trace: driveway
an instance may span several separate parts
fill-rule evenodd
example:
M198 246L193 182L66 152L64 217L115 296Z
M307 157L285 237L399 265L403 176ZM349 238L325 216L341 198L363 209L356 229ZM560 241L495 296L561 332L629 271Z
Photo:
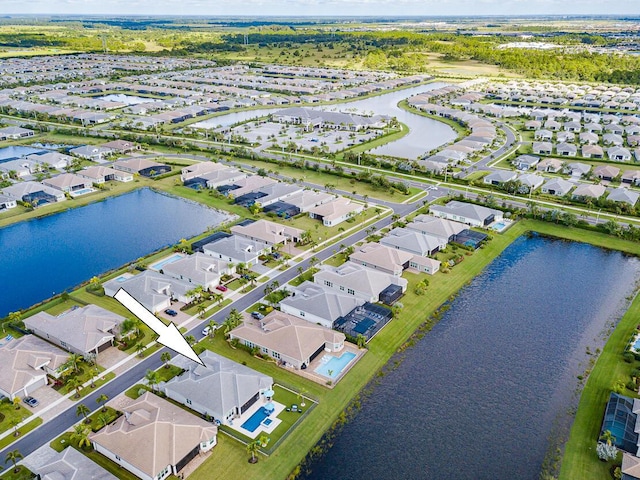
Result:
M46 386L40 388L31 395L39 401L39 405L35 408L25 407L29 409L35 414L41 416L44 422L56 417L61 412L72 406L73 402L68 399L64 399L63 395L59 393L50 386Z

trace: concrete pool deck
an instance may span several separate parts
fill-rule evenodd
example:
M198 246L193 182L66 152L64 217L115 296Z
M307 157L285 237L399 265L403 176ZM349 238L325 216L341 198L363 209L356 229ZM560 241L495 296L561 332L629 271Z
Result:
M264 400L255 402L250 408L239 417L233 419L232 423L226 425L241 434L253 439L254 439L263 433L268 434L272 433L283 421L276 417L285 410L286 406L273 400L269 401ZM273 421L267 426L262 423L252 432L241 427L254 413L268 403L273 403L274 407L274 411L267 417Z

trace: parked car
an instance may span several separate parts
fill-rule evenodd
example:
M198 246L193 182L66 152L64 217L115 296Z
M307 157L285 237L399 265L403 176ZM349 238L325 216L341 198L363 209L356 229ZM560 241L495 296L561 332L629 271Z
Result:
M217 287L216 285L216 289L223 292L225 292L229 289L226 286L222 285L218 285Z
M35 407L39 405L39 401L35 398L31 396L28 396L23 398L23 402L30 406L31 407Z
M251 315L254 319L259 320L263 319L264 317L264 315L259 312L255 311L251 312Z
M166 314L173 317L177 316L177 312L175 310L171 309L167 309L163 312Z
M207 336L209 335L211 328L210 326L205 326L205 327L202 331L202 335Z

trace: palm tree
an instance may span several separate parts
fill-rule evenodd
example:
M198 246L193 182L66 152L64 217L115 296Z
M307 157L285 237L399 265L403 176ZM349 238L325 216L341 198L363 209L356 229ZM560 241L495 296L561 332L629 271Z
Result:
M214 293L213 292L212 297L213 302L218 304L219 305L223 302L224 298L224 295L220 293Z
M90 409L85 405L81 403L77 405L76 410L76 415L79 416L83 416L85 420L83 422L88 423L92 422L88 418L88 414L90 413Z
M111 420L109 416L103 413L100 413L97 418L100 429L107 426Z
M251 457L248 462L254 464L258 462L258 457L257 459L256 454L259 450L260 446L260 440L258 439L247 444L246 448L247 452L251 454Z
M200 318L204 318L205 313L206 311L206 307L201 303L202 304L198 304L197 309L198 314Z
M207 325L208 329L208 336L212 339L213 339L215 335L215 331L217 327L217 325L215 321L214 320L210 320Z
M303 407L307 404L305 404L305 399L304 395L307 393L307 389L303 387L301 387L298 392L297 395L298 401L300 402L300 406Z
M98 376L100 372L97 366L93 366L90 371L91 375L91 388L95 388L95 381L94 383L95 377L97 377Z
M16 396L13 400L13 404L15 409L18 410L20 409L20 398Z
M366 337L362 334L358 334L356 338L356 343L359 349L360 348L364 348L364 347L366 343Z
M313 257L309 258L309 264L312 269L319 261L319 259L315 256L311 256Z
M17 418L13 418L10 423L14 430L13 436L16 437L20 435L20 431L18 429L18 425L20 424L20 420Z
M136 352L141 359L143 356L143 354L146 348L146 346L141 343L139 343L135 345Z
M11 461L13 465L14 469L13 472L18 474L19 470L19 469L16 465L19 460L25 457L21 454L19 450L15 449L7 453L6 457L5 458L5 463L9 461Z
M164 368L167 369L169 368L169 363L168 363L171 359L172 357L170 352L166 351L161 354L161 361L165 362L164 363Z
M302 266L298 266L297 269L298 274L301 275L304 271L304 270Z
M81 380L80 379L76 377L71 377L73 378L68 379L66 383L66 384L70 389L74 389L76 392L74 398L80 398L80 391L82 384Z
M599 439L606 442L607 445L611 446L613 442L615 442L616 439L612 434L610 430L605 430Z
M157 385L160 381L160 379L157 371L149 370L147 370L147 372L145 376L145 378L147 382L151 387L152 391L155 392L155 385Z
M96 399L96 403L97 403L102 406L101 410L102 412L106 412L106 410L107 410L105 405L108 400L109 397L105 394L100 394Z
M261 434L263 435L260 435L259 439L258 439L262 447L265 448L268 444L270 440L270 436L269 438L266 434Z
M91 441L89 437L90 429L83 425L79 424L74 427L74 431L71 435L71 439L77 443L79 448L87 448L91 446Z
M75 373L78 373L78 367L79 363L83 360L83 356L75 353L71 353L67 362L68 367L72 367Z
M189 335L185 337L185 339L190 346L192 346L196 343L196 339L193 335Z

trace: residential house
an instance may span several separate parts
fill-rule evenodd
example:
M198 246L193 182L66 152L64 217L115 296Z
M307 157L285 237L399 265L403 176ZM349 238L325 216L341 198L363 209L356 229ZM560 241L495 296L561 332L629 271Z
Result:
M404 270L409 267L409 262L415 254L389 247L379 243L365 243L365 244L355 248L354 252L349 257L350 261L372 269L377 270L397 276L401 276Z
M147 177L152 177L164 174L171 171L171 167L167 165L143 158L134 158L130 159L117 161L112 164L113 168L126 172Z
M575 145L567 143L559 143L556 147L557 154L561 156L576 156L577 151L577 147Z
M602 138L603 144L613 146L622 146L624 142L624 141L621 135L612 133L605 133Z
M535 130L534 136L535 140L540 141L551 141L553 138L553 133L551 130L545 129L540 129L536 131Z
M518 182L530 192L534 191L541 186L544 182L544 177L534 174L523 174L518 177Z
M17 203L16 199L10 196L6 195L0 194L0 212L6 210L17 207Z
M68 155L63 154L58 152L47 152L47 153L27 155L26 159L33 161L41 165L46 165L50 168L62 170L73 164L74 158Z
M237 339L243 344L252 348L257 347L263 353L278 361L282 366L291 366L297 369L305 369L317 356L325 353L325 351L338 352L344 348L345 334L317 325L280 311L274 310L260 320L248 320L230 332L230 339Z
M574 142L575 138L575 134L573 132L569 131L561 131L563 132L558 132L556 138L557 142L562 143L569 143Z
M140 303L152 313L156 313L170 307L173 301L177 301L185 303L189 303L193 298L186 293L193 289L193 284L167 276L151 270L147 270L137 275L123 275L115 279L105 282L103 286L106 295L113 297L117 292L121 288L125 290Z
M533 153L541 155L548 155L552 154L553 148L552 144L549 142L533 142L533 146L532 147Z
M217 427L150 392L146 393L123 408L124 414L111 424L89 436L95 450L143 480L162 480L172 474L176 475L194 458L200 453L211 450L217 444Z
M600 165L595 167L593 171L594 176L606 181L611 181L619 175L620 169L614 166L608 165Z
M536 167L537 170L542 172L555 173L559 172L562 168L565 163L561 160L553 158L546 158L541 161Z
M579 142L583 144L591 144L593 145L598 143L599 141L599 137L597 134L590 132L584 132L579 135Z
M104 166L91 166L78 171L76 174L90 180L92 184L98 185L103 184L108 181L113 181L128 182L133 181L133 176L132 174Z
M269 247L278 244L286 245L288 243L295 243L299 241L304 233L303 230L273 222L266 220L259 220L246 225L236 225L230 228L232 234L245 238L260 244L263 244Z
M439 271L441 263L440 261L427 257L419 256L416 255L410 260L409 265L409 269L416 271L420 273L426 273L432 275Z
M76 147L69 150L69 153L78 157L83 158L100 163L104 161L105 157L107 157L113 153L111 149L93 145L86 145L84 146Z
M601 159L604 157L604 153L603 148L598 145L587 144L582 146L581 153L582 157L586 158L590 158Z
M572 193L572 198L575 199L585 201L588 199L596 199L600 197L606 193L606 189L603 185L581 184L580 183Z
M79 175L68 173L63 173L50 178L44 179L42 183L46 185L66 193L73 193L80 190L91 188L92 184L90 180Z
M542 193L559 196L563 196L569 193L569 192L574 186L574 184L566 180L559 178L554 178L549 180L543 185L541 189Z
M446 248L447 242L445 239L427 234L423 234L418 231L407 228L394 228L380 240L381 244L391 248L405 251L414 255L423 256L433 255L439 251Z
M3 192L7 195L19 201L28 203L35 207L41 206L46 204L60 202L66 199L64 192L54 188L46 186L41 183L29 181L19 182L3 188Z
M136 143L118 139L119 140L114 140L101 145L104 148L110 149L111 151L122 155L134 152L140 148Z
M20 127L14 126L7 126L9 127L0 128L0 140L14 139L18 139L23 138L34 136L35 132L32 130Z
M518 169L523 170L527 170L536 166L540 161L539 157L528 155L520 155L514 160L514 164Z
M277 181L270 178L257 175L251 175L239 180L233 181L229 181L229 183L216 187L219 191L232 198L237 198L249 193L256 191L265 186L276 183Z
M302 212L307 212L313 208L332 201L337 198L336 195L321 191L316 191L308 189L293 195L287 199L287 203L297 207Z
M640 170L627 170L622 174L621 181L622 183L629 184L640 185Z
M231 424L233 420L249 410L256 402L265 401L273 395L273 379L250 368L219 355L209 350L205 350L198 356L204 365L200 364L181 356L172 359L171 363L183 369L182 373L166 382L160 383L158 388L169 398L202 415L211 417L223 424Z
M48 384L47 375L57 378L66 370L65 365L68 359L68 354L57 347L33 335L26 335L20 338L8 340L4 339L0 351L0 394L12 400L16 397L23 397L31 395L39 388Z
M323 225L329 227L335 226L348 219L355 216L364 210L364 205L361 203L352 201L349 199L342 197L335 198L335 200L319 205L308 210L310 217L322 221Z
M46 444L39 448L32 454L28 455L22 462L38 479L45 480L80 480L84 479L99 480L118 480L118 478L99 465L75 448L66 448L60 452L58 452Z
M631 160L631 154L628 149L621 147L612 147L607 150L607 154L610 160L627 162Z
M443 206L433 204L429 207L430 213L436 216L478 227L486 227L495 221L501 221L503 218L503 212L499 210L489 208L473 204L452 200Z
M119 332L120 325L126 318L96 305L89 304L83 307L72 309L56 316L51 315L46 312L39 312L24 320L24 325L36 335L69 351L89 358L97 355L112 345Z
M453 242L457 241L457 236L468 229L467 225L461 223L430 215L421 214L414 217L413 221L407 224L405 227L419 231L420 233L432 235L442 239L445 242Z
M606 200L608 200L620 203L626 203L633 207L635 206L637 202L640 197L640 194L633 190L626 188L618 188L614 189L609 189L609 193Z
M282 201L293 195L303 191L302 187L282 182L278 182L261 187L251 192L241 196L236 196L234 202L248 207L255 203L259 203L263 208L277 202Z
M378 302L380 293L390 285L397 285L401 287L403 292L407 289L407 280L393 275L371 269L349 261L338 267L334 267L329 265L322 265L320 270L314 276L314 282L362 299L368 302Z
M259 264L259 256L270 250L269 246L235 235L223 238L207 244L203 246L203 253L210 256L221 259L227 262L236 264L243 263L249 267L255 265Z
M330 329L334 327L334 323L337 319L346 315L356 307L365 303L364 300L313 282L306 281L297 287L294 287L290 295L281 300L279 305L281 311L307 321L313 324L318 324Z
M197 285L201 285L205 290L213 291L216 286L220 284L220 276L233 273L234 269L229 267L229 263L197 251L195 254L186 256L174 262L166 263L162 268L161 273L167 276Z
M496 186L501 185L506 182L512 181L517 178L517 173L513 171L509 170L497 170L485 176L483 180L485 184L494 185Z

